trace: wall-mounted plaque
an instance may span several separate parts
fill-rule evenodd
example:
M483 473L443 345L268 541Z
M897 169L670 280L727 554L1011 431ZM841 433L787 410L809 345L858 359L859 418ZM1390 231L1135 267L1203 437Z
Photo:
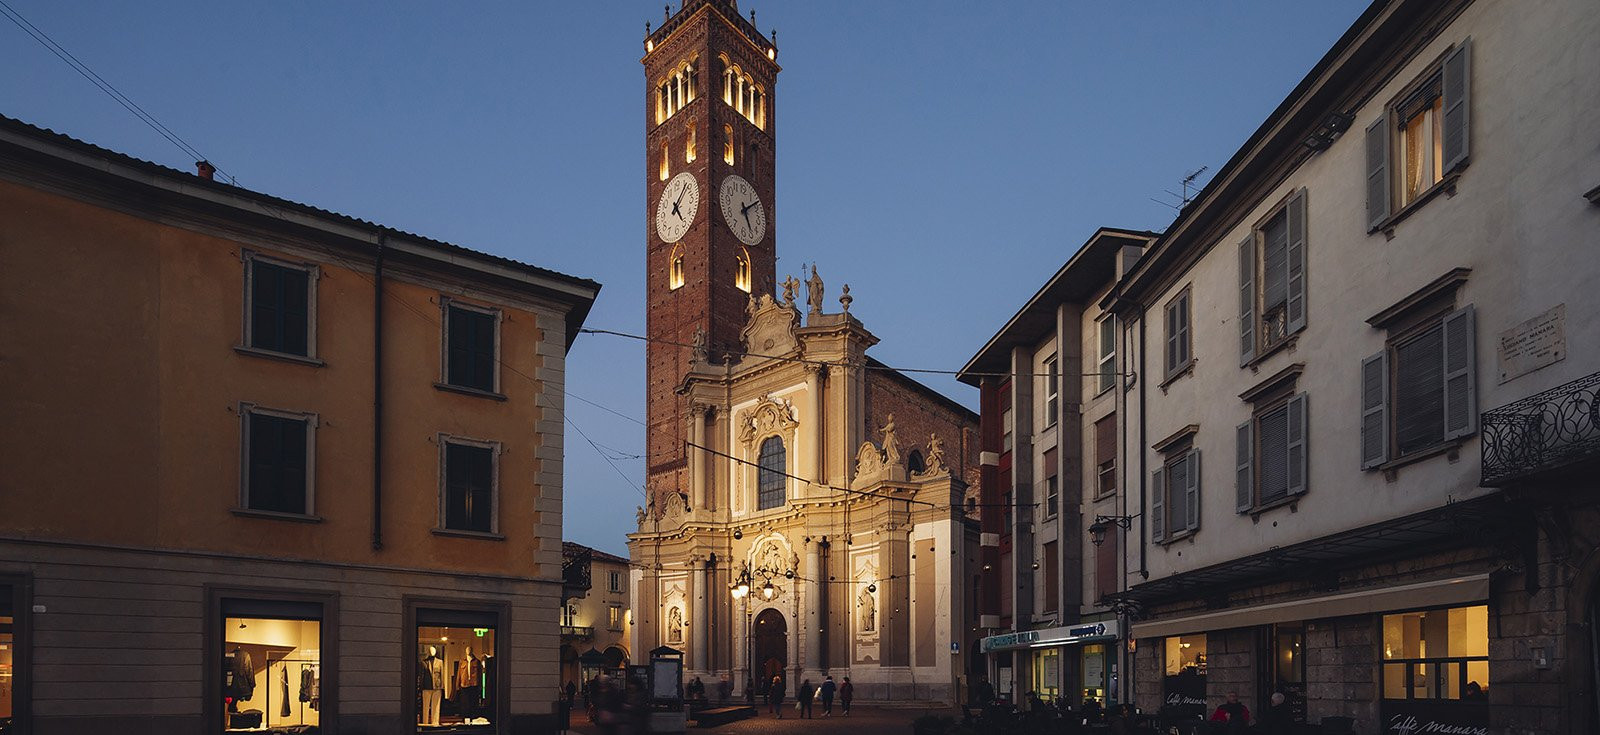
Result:
M1506 382L1564 359L1567 351L1565 335L1565 304L1560 304L1501 333L1498 340L1497 351L1500 383Z

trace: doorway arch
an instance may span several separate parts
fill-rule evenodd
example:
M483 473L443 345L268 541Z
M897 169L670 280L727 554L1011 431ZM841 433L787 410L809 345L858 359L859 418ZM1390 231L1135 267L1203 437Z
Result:
M787 623L781 612L773 608L769 608L758 613L752 625L752 662L756 672L761 675L758 681L758 692L766 692L773 677L782 674L788 663L787 650Z

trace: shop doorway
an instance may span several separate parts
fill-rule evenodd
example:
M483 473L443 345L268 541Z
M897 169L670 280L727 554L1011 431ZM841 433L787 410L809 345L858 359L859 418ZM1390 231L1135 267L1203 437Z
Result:
M774 676L781 675L787 665L787 627L785 619L778 610L769 608L758 614L753 623L752 640L753 661L756 670L762 674L757 688L764 693ZM792 696L794 689L794 683L789 683L786 688Z

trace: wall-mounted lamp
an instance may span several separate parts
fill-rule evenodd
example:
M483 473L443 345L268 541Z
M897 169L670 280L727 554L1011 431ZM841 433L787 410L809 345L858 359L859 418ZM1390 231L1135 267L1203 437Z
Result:
M1318 126L1302 141L1302 145L1313 151L1319 151L1326 150L1344 131L1348 130L1354 119L1354 115L1338 112L1332 112L1327 115Z
M1132 519L1138 516L1109 516L1097 515L1094 522L1088 527L1091 543L1097 547L1103 544L1108 530L1114 525L1125 530L1130 528Z

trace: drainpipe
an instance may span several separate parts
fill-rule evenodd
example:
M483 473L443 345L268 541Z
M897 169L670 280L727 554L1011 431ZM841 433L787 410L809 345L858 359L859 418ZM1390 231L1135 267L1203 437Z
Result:
M1145 510L1148 506L1146 494L1148 477L1147 456L1144 450L1147 445L1147 435L1146 409L1147 403L1146 346L1146 311L1141 304L1139 311L1139 378L1138 382L1140 407L1139 416L1139 458L1140 474L1139 478L1141 518L1146 516ZM1140 522L1140 574L1143 579L1148 579L1147 554L1146 523Z
M385 251L388 233L380 231L377 244L374 282L373 373L373 453L372 465L373 487L372 530L372 550L377 551L383 549L382 530L382 492L383 484L382 469L383 425L383 316L384 291L383 287Z

